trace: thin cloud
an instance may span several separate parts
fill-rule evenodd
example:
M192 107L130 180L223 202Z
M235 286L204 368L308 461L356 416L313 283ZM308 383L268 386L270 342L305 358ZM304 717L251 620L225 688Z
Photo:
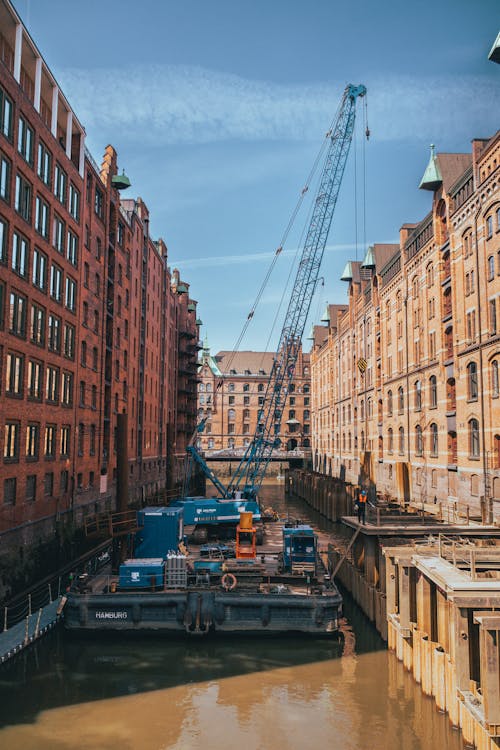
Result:
M316 83L311 85L285 85L251 80L198 67L166 65L143 65L106 69L65 69L60 75L63 87L72 93L72 101L80 118L89 127L120 134L121 139L159 145L220 142L229 140L262 141L315 139L318 135L318 123L329 124L345 82ZM462 76L458 78L444 75L432 78L386 77L366 81L369 93L369 112L373 136L379 140L406 139L410 137L427 138L450 129L456 137L469 138L478 120L493 133L496 128L495 113L500 109L500 91L493 77Z
M275 251L270 252L248 253L237 255L224 255L204 256L197 258L184 259L171 261L171 266L182 270L193 268L219 267L224 266L252 264L257 261L270 260L274 257ZM344 252L359 250L359 245L352 244L341 244L327 245L325 248L325 253ZM284 250L281 257L293 256L297 252L296 248ZM386 244L396 243L399 240L388 240Z

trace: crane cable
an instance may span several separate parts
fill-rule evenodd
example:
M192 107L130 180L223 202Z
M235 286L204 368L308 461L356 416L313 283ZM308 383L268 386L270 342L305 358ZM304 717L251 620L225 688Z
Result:
M266 288L275 266L302 205L305 196L309 190L309 187L327 146L328 139L331 138L334 124L337 119L341 104L340 104L327 132L310 171L305 184L296 203L281 239L280 243L274 254L273 258L245 322L242 330L233 348L228 362L225 366L227 371L230 369L241 343L252 320L259 303ZM220 389L223 381L220 380L217 385L217 389ZM286 285L287 288L290 278L291 270ZM301 244L300 242L295 255L296 255ZM280 304L280 310L283 299L284 292Z

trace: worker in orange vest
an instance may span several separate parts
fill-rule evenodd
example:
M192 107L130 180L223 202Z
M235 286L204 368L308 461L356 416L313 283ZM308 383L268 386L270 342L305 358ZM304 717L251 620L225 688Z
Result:
M365 524L365 520L367 499L367 493L364 488L360 490L358 497L357 506L358 518L358 522Z

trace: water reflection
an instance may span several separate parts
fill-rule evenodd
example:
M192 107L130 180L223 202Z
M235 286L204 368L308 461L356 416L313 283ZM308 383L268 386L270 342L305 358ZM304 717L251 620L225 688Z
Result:
M434 702L422 696L411 678L385 647L364 616L345 598L344 639L336 640L308 638L219 638L212 640L195 640L155 638L77 638L58 630L0 673L0 748L23 750L106 750L116 746L123 750L213 750L278 750L284 747L303 750L311 745L356 750L363 748L417 750L461 750L460 736L450 729L447 718L437 713ZM296 504L294 512L305 512Z

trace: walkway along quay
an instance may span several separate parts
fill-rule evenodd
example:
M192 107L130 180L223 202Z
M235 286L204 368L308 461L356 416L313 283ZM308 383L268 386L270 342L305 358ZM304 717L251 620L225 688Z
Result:
M470 518L467 513L448 513L436 507L437 515L430 515L427 510L410 512L391 504L375 504L370 507L365 524L360 524L352 513L354 488L345 489L338 480L300 472L291 472L286 481L287 492L300 497L328 519L342 522L346 542L328 546L329 569L348 591L420 686L424 694L434 698L438 710L448 713L452 725L461 728L465 743L481 750L500 748L500 527ZM350 515L340 516L340 509L346 509Z

